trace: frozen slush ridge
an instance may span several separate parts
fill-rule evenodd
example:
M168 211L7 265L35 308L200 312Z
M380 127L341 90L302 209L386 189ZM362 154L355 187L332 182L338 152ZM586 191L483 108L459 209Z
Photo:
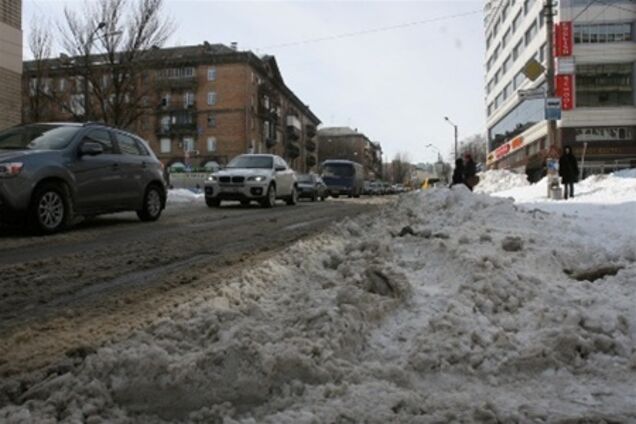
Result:
M270 423L364 423L495 422L636 422L636 243L606 245L604 237L575 217L543 212L533 205L520 207L511 199L470 193L464 186L409 194L376 214L336 225L330 232L296 244L277 257L220 285L209 286L195 299L126 340L99 349L69 369L55 373L28 388L15 404L3 398L1 422L187 422L237 424ZM571 275L610 265L621 270L592 282L575 280ZM12 382L3 382L5 393Z

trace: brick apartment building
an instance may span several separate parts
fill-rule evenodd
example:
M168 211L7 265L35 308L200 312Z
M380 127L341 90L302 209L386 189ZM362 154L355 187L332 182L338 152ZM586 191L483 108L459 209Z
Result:
M348 127L328 127L322 128L318 131L318 141L319 163L329 159L344 159L353 161L362 164L365 170L365 178L372 180L381 178L382 172L382 151L380 143L370 141L366 135Z
M22 0L0 0L0 129L19 124L21 120L21 100L20 85L22 70L22 43L21 16Z
M190 166L196 168L226 163L237 155L245 153L273 153L285 158L294 169L300 172L312 171L317 165L317 143L315 139L319 118L285 85L274 56L259 57L249 51L239 51L234 47L204 42L202 45L156 49L147 56L148 70L143 77L146 96L144 100L144 113L129 129L148 140L155 153L165 165L172 167ZM60 97L68 102L67 106L83 108L83 89L79 72L75 67L60 63L60 59L51 59L47 65L48 73L45 79L47 92L63 86L67 92ZM33 92L30 88L38 77L35 62L25 62L25 72L23 78L23 94L26 105ZM58 107L53 107L45 120L70 119L71 115Z

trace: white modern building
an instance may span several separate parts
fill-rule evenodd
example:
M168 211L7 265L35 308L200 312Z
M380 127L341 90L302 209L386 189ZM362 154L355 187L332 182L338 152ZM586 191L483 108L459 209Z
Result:
M557 122L557 141L560 146L570 145L580 161L585 150L585 173L611 171L615 168L636 167L636 3L632 0L559 0L555 2L554 49L556 68L556 92L562 103L562 117ZM532 57L545 66L547 62L547 33L544 14L544 0L487 0L485 6L486 66L486 103L489 157L487 164L489 168L504 168L527 172L531 179L536 179L541 174L549 148L547 141L547 123L544 112L545 100L541 98L523 98L518 92L546 87L545 73L532 82L521 71Z
M21 120L21 85L22 63L22 42L21 19L21 0L0 0L0 129L19 124Z

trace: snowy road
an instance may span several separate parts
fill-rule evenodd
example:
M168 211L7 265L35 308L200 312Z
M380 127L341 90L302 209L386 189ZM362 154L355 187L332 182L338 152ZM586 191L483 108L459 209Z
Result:
M66 233L44 238L26 237L16 230L0 233L0 337L6 340L23 339L18 347L5 344L0 350L0 372L9 373L46 364L58 355L78 346L94 346L135 329L145 318L166 303L175 304L180 296L187 300L189 289L195 290L201 275L215 274L220 279L250 265L253 260L262 260L290 243L325 227L328 223L374 209L374 200L361 199L353 201L301 202L296 208L280 204L269 211L255 206L247 208L229 205L218 209L209 209L201 201L171 204L157 223L141 225L134 214L120 214L101 217L81 224Z

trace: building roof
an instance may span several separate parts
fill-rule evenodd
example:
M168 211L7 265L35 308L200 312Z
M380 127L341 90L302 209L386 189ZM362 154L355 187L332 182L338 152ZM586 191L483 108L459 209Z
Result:
M343 136L360 136L366 138L366 135L348 127L326 127L318 129L318 136L330 136L334 137Z

